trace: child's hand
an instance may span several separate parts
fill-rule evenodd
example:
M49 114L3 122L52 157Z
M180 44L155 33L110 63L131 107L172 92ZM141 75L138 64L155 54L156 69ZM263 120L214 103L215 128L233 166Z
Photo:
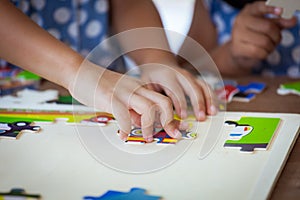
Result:
M247 5L240 13L237 17L233 27L232 34L231 50L231 54L233 58L240 66L251 67L255 63L261 60L266 59L269 54L274 50L281 40L281 30L284 28L289 28L297 24L295 18L289 19L283 19L279 17L282 11L281 9L265 5L265 2L259 1ZM274 17L266 16L269 14L275 15Z
M216 114L217 110L214 104L214 95L212 91L208 85L202 80L198 80L187 71L173 64L169 65L158 64L147 64L140 67L142 74L142 80L148 84L148 88L152 89L159 92L164 92L167 96L171 98L177 114L182 118L187 118L187 108L186 95L190 98L193 109L197 120L201 121L205 120L207 114L212 115Z
M69 87L69 90L73 97L84 104L106 112L112 113L118 122L120 127L120 135L122 139L126 139L131 130L131 123L141 125L144 138L150 143L153 139L153 125L158 116L158 121L170 136L176 138L181 137L181 134L178 129L179 124L172 119L174 119L172 103L169 98L146 88L142 84L139 80L117 73L105 69L86 61L81 66L76 76Z

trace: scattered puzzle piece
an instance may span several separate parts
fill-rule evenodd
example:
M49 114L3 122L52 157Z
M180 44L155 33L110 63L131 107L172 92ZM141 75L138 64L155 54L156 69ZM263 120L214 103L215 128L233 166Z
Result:
M231 102L233 98L233 96L239 92L238 88L234 87L236 86L229 85L225 85L224 88L218 89L216 92L217 95L220 100L227 102Z
M157 196L147 195L145 189L137 188L131 188L130 192L126 192L112 191L110 190L101 196L97 197L87 196L84 197L84 200L158 200L162 198L159 196Z
M228 125L234 125L235 127L229 135L229 139L224 142L224 147L233 148L239 148L241 152L252 153L255 149L259 149L266 150L268 147L277 129L280 122L280 118L273 118L251 117L242 117L238 122L230 121L224 122Z
M161 130L155 130L153 136L153 142L155 142L158 144L176 144L178 141L178 139L173 138L168 135L163 129L159 129ZM133 128L126 141L125 142L129 144L143 144L147 143L144 138L143 138L141 129L139 128ZM183 140L184 139L193 139L197 137L197 134L189 131L181 131Z
M264 90L266 86L264 83L256 82L252 82L247 85L234 85L229 82L228 81L228 85L224 85L224 87L223 88L216 91L217 95L219 99L226 102L237 101L244 102L248 102L255 98L256 96L256 94L260 93Z
M248 94L240 92L238 93L233 97L233 101L245 102L249 102L257 96L253 93Z
M283 8L283 12L281 16L284 18L291 18L296 10L300 10L300 1L298 0L268 0L266 3L267 5L279 7Z
M27 194L24 189L18 188L12 188L10 192L2 193L0 193L0 200L39 200L41 199L41 195L37 194Z
M20 135L24 132L35 132L33 133L40 131L40 127L38 126L31 126L31 122L19 121L20 122L10 123L1 123L0 121L0 138L17 139L18 139Z
M265 89L266 85L265 83L256 82L252 82L247 85L237 85L237 89L238 88L240 92L248 94L251 93L260 93Z
M281 83L280 88L277 89L277 93L281 95L294 94L299 95L300 97L300 81L296 82L294 82L282 84Z

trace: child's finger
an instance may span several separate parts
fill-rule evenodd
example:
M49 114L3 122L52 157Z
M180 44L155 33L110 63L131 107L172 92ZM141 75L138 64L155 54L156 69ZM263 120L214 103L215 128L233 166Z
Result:
M136 91L136 93L152 101L152 103L155 103L156 107L152 107L158 110L155 111L159 114L160 118L160 122L163 127L170 136L175 138L180 137L180 133L178 129L178 124L174 123L172 123L174 120L174 115L173 108L171 100L167 97L163 95L157 93L153 91L148 90L145 88L140 88L140 89ZM151 122L154 123L155 121L155 114L153 121L151 118ZM146 106L148 107L144 110L148 110L146 109L153 106Z
M203 95L203 91L200 89L198 83L195 81L191 79L195 77L187 76L185 77L179 77L179 80L185 92L189 97L191 101L192 106L197 120L202 121L206 119L206 109L205 100Z
M181 138L181 133L178 128L179 124L180 123L176 120L173 120L165 124L164 129L168 135L172 137L173 138L179 138L177 139Z
M152 142L153 140L153 129L155 121L156 113L158 109L156 103L155 103L148 99L142 96L135 94L133 94L130 99L129 105L140 117L140 121L142 132L144 139L148 142Z
M112 113L118 122L120 130L119 135L120 133L120 137L122 140L126 140L131 130L131 124L129 118L130 120L130 114L126 106L117 98L117 97L113 99L112 106L113 108Z
M176 113L183 119L187 117L187 105L186 98L181 86L179 85L177 81L174 81L173 84L169 85L169 87L168 88L163 86L165 93L168 97L170 97L173 103Z
M214 93L213 91L208 84L207 85L204 81L200 80L197 79L197 83L198 83L203 92L206 104L206 110L209 115L213 115L217 114L216 102L216 98Z
M133 126L137 127L141 127L141 117L138 113L131 109L129 110L131 118L131 122L133 125Z

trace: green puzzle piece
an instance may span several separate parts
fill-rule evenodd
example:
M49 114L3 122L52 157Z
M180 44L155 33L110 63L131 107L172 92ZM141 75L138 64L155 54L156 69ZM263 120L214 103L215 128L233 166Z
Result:
M248 125L252 127L253 129L250 133L246 135L239 140L226 140L224 147L237 147L241 148L241 151L252 152L253 152L255 148L259 148L266 149L273 137L280 122L280 118L274 118L252 117L243 117L236 123L238 124L236 127L243 125Z

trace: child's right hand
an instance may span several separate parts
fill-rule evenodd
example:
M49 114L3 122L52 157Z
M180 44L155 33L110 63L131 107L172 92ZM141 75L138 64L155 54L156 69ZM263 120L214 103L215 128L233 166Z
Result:
M267 57L276 47L280 43L281 39L281 30L285 28L290 28L296 25L297 22L295 18L289 19L284 19L279 17L283 9L265 5L265 1L259 1L247 5L240 13L235 20L232 32L231 49L230 47L231 54L233 59L238 65L246 67L252 67L254 63L267 58ZM272 14L276 16L275 18L270 18L265 15Z
M88 61L84 61L77 72L77 73L69 86L69 90L73 97L84 104L106 112L112 113L118 122L120 130L120 136L122 139L126 139L131 130L131 123L142 126L143 136L147 142L151 142L153 139L153 126L157 119L162 126L171 137L178 138L182 136L178 129L179 124L174 119L173 109L171 100L167 97L144 87L141 81L131 77L107 70Z

